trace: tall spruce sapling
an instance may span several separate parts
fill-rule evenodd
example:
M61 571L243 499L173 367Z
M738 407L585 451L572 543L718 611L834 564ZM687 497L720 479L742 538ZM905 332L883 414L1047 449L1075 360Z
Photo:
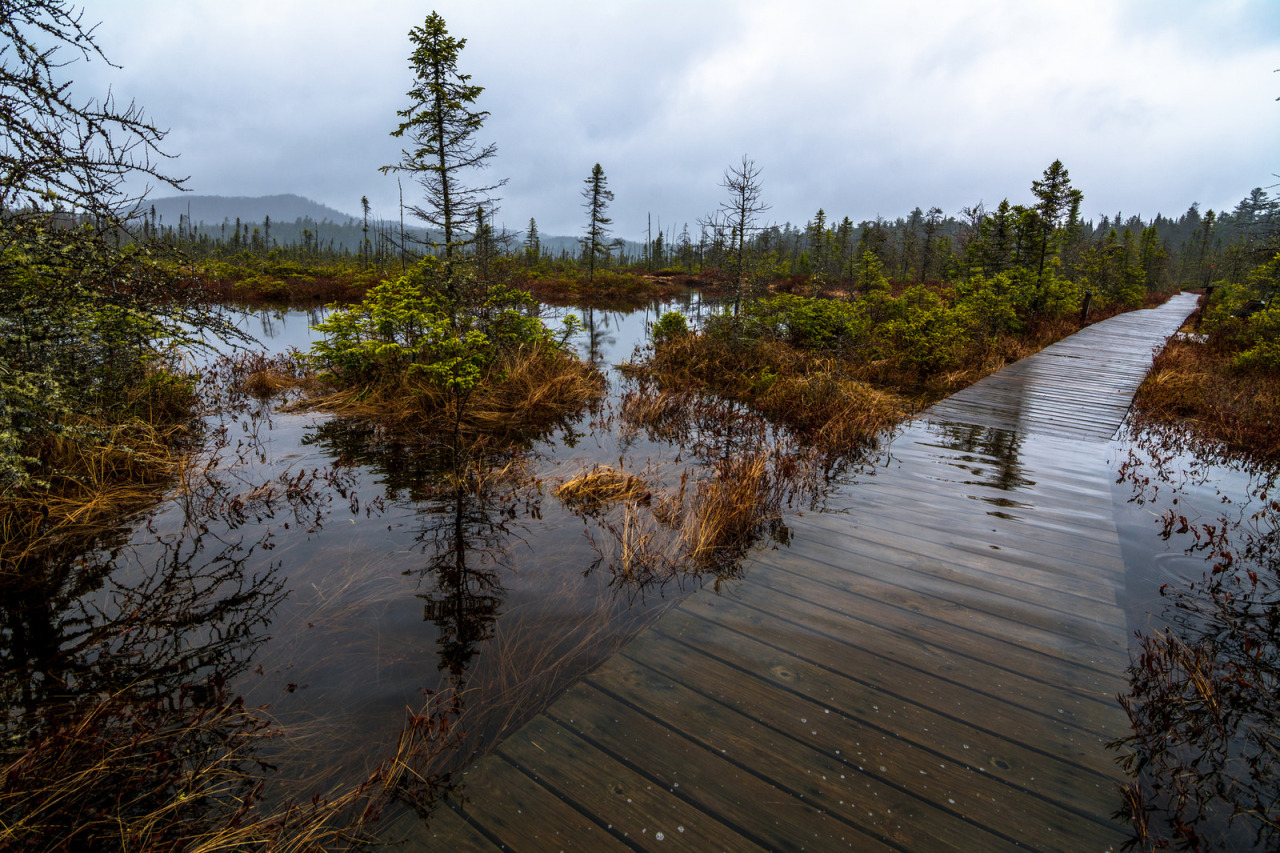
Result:
M433 11L420 27L414 27L408 35L414 50L408 58L416 80L408 93L411 106L397 112L402 121L392 135L408 142L398 163L382 167L383 173L404 172L416 179L426 196L423 204L408 207L417 218L443 233L444 266L443 273L446 296L457 302L459 277L455 266L467 242L465 228L477 220L480 209L494 213L492 192L507 183L505 179L478 186L466 184L464 177L474 170L485 169L496 152L496 144L480 144L476 138L489 112L473 108L484 87L470 84L471 76L458 71L458 58L467 41L450 37L443 18Z
M588 280L593 282L597 258L608 259L610 252L610 246L606 239L609 233L610 218L605 215L608 204L614 197L613 192L607 188L607 179L603 172L601 165L598 163L593 166L590 176L584 181L585 185L581 193L584 200L583 208L588 212L588 226L586 235L581 239L584 257L588 267Z
M1044 172L1041 180L1032 182L1032 191L1038 200L1033 209L1037 215L1038 231L1037 240L1038 246L1037 281L1042 285L1047 258L1056 249L1054 237L1060 228L1070 228L1078 222L1082 195L1081 191L1071 187L1069 173L1060 160L1055 160Z

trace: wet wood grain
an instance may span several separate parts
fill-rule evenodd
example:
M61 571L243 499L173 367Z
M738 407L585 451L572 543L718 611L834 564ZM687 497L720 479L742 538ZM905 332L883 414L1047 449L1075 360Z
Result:
M898 434L881 462L830 498L830 512L792 516L790 545L758 553L744 563L742 579L693 594L483 759L462 782L467 805L432 832L443 841L453 825L463 845L490 838L512 849L670 849L705 850L1118 850L1127 835L1114 820L1119 774L1105 741L1123 733L1127 721L1115 700L1127 661L1126 621L1118 603L1125 581L1105 453L1157 348L1194 308L1194 297L1177 297L1169 305L1104 321L945 400Z

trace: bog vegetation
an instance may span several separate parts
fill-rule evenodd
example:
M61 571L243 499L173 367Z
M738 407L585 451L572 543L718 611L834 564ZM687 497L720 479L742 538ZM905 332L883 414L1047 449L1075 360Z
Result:
M109 618L81 606L110 580L129 528L169 494L236 521L251 505L286 500L295 512L312 512L333 482L318 476L239 494L218 481L209 401L231 405L209 376L261 397L302 383L307 404L440 448L446 461L432 489L463 507L483 488L489 459L508 459L534 437L576 419L605 393L602 374L568 346L578 321L552 329L539 318L539 304L635 305L690 288L722 299L706 318L666 313L627 370L634 384L621 404L625 430L718 437L701 448L707 474L664 490L633 473L596 467L558 487L564 505L599 521L597 549L630 583L688 571L729 574L747 546L764 536L783 537L782 508L816 489L813 473L924 405L1109 313L1141 307L1183 287L1210 287L1199 332L1166 348L1140 399L1152 418L1185 418L1231 446L1273 459L1280 444L1277 203L1256 189L1229 214L1191 208L1179 218L1081 218L1082 195L1058 160L1033 181L1023 203L977 204L952 217L935 207L893 220L835 221L820 208L804 226L767 223L763 171L747 158L724 173L725 203L690 228L649 231L641 243L610 238L608 181L601 163L584 170L584 233L572 250L529 225L523 233L498 233L492 225L499 181L476 179L496 148L483 140L482 90L457 68L464 45L434 13L409 33L414 80L393 134L406 142L401 160L386 167L418 184L417 230L368 216L325 241L303 222L283 244L269 220L210 228L182 220L166 227L124 188L139 174L178 188L158 166L164 134L136 107L70 100L64 60L101 56L91 28L62 0L1 4L0 131L5 154L0 179L0 580L4 594L4 779L0 787L0 847L68 849L89 838L106 846L188 849L354 843L392 799L425 809L437 792L429 761L453 736L448 708L430 704L409 714L397 752L349 790L306 806L265 807L253 751L270 722L226 690L230 678L245 668L281 591L273 580L244 576L242 555L195 567L177 552ZM186 372L183 356L214 341L246 342L222 310L227 304L333 305L311 354L277 362L240 360L222 374ZM172 639L197 646L150 672L141 662ZM173 606L201 616L179 625L164 615ZM53 672L47 661L70 650L75 663Z
M1184 334L1170 341L1156 359L1151 373L1140 389L1136 400L1145 418L1155 422L1181 425L1202 437L1271 465L1280 459L1280 309L1273 300L1280 291L1280 254L1275 254L1240 281L1221 281L1203 295L1199 313Z

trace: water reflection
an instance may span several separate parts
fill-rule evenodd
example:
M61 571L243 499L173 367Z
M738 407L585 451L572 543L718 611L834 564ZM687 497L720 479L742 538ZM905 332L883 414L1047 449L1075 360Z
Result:
M593 363L599 363L603 358L603 353L606 349L611 351L615 349L618 339L611 320L615 316L608 312L600 311L589 307L584 310L583 319L587 358Z
M1157 535L1186 553L1177 565L1188 575L1158 583L1163 606L1158 619L1141 627L1129 672L1130 690L1122 699L1133 733L1114 744L1133 780L1124 787L1123 814L1131 820L1137 842L1146 850L1177 844L1190 849L1274 850L1280 842L1280 503L1273 498L1280 472L1248 464L1164 429L1145 429L1131 435L1128 456L1121 466L1121 479L1147 518L1148 533L1133 534L1140 541ZM1144 577L1153 578L1150 567L1137 567Z
M965 485L988 487L1007 492L1021 490L1034 485L1034 481L1027 479L1021 457L1025 437L1017 430L949 423L939 425L943 448L957 451L961 454L950 461L951 465L980 479L960 481Z
M615 375L610 406L509 446L454 449L424 436L392 436L371 424L274 411L266 399L231 406L214 430L229 449L161 509L93 543L70 544L40 571L6 571L2 610L6 756L37 755L19 778L34 791L49 763L35 749L49 732L85 719L105 720L100 745L129 740L130 726L147 723L177 756L198 756L256 785L269 762L298 793L360 780L400 742L419 743L416 768L426 779L457 766L523 723L580 675L602 661L705 578L728 580L746 549L761 541L788 542L783 509L817 499L823 463L735 406L708 401L688 409L684 424L666 432L640 427L630 438L618 437L612 419L625 383ZM642 514L668 544L702 529L716 508L729 540L712 537L685 551L680 575L694 583L648 582L599 558L612 523L626 541L626 513ZM551 485L604 462L639 472L655 487L655 499L590 518L546 497ZM632 313L589 311L579 346L601 364L619 362L646 339L645 327L671 303ZM244 321L276 349L306 346L317 314L258 312ZM193 800L173 815L193 828L223 819L248 797L238 781ZM452 731L466 734L448 756L427 742L435 719L415 712L404 729L405 707L420 709L424 690L450 716ZM103 772L84 799L85 810L100 809L127 773ZM287 736L258 744L265 714L247 707L267 705ZM174 791L173 764L156 763L155 790ZM734 482L765 511L738 515ZM65 825L94 826L88 811L68 810ZM126 771L150 773L139 750ZM696 315L702 304L692 298L680 304ZM94 717L100 702L118 703Z
M460 692L466 685L466 673L481 644L492 639L505 595L501 574L511 568L508 554L513 540L521 541L526 521L540 516L540 495L528 471L528 460L517 447L491 453L480 447L469 447L462 458L455 459L452 448L383 437L375 426L359 422L330 421L318 426L304 442L377 473L385 500L413 508L413 541L425 562L402 572L418 579L425 620L436 626L440 669L449 674L452 687Z
M159 846L257 819L245 813L261 774L257 747L268 721L229 694L227 683L248 667L284 593L272 567L252 566L271 534L258 530L244 536L227 535L200 517L190 517L174 535L154 534L147 543L130 543L129 529L121 527L87 541L71 539L27 555L0 574L0 701L4 704L3 743L5 780L0 799L6 843L31 849L89 849L108 837ZM148 514L146 524L163 528L165 515L184 515L189 506ZM187 497L225 508L227 502L198 492Z
M929 426L936 440L925 445L939 450L938 460L960 474L951 476L937 475L935 479L965 487L959 494L994 507L986 513L992 517L1016 522L1023 518L1013 510L1030 510L1032 504L1013 498L1010 493L1027 490L1035 486L1035 482L1027 477L1023 461L1025 434L1016 429L937 421Z

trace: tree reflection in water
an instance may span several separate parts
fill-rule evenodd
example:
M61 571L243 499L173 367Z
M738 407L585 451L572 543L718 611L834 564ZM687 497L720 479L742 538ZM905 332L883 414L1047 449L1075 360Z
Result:
M1140 434L1121 473L1134 485L1134 500L1161 508L1162 537L1185 543L1188 553L1202 554L1210 568L1199 581L1165 584L1160 591L1166 602L1163 627L1139 633L1129 672L1130 690L1122 699L1133 733L1111 745L1122 751L1121 762L1133 780L1124 786L1121 814L1132 822L1135 846L1158 850L1174 845L1187 849L1275 850L1280 843L1280 502L1274 497L1278 471L1226 458L1212 448L1160 429ZM1231 473L1249 473L1246 493L1224 493L1212 485ZM1211 514L1198 517L1194 504L1197 494L1213 499Z
M501 624L507 592L503 578L513 574L512 545L526 544L531 521L541 518L541 485L529 471L535 456L525 443L494 448L483 442L467 442L455 458L454 447L420 436L388 435L374 425L353 421L330 421L319 426L307 440L331 454L369 469L380 478L384 503L412 508L413 540L423 562L403 572L416 578L424 621L434 626L440 680L430 689L459 715L460 749L439 757L438 770L443 774L464 764L488 742L539 709L533 694L547 695L562 678L581 672L567 656L554 653L557 643L543 635L546 626L511 613ZM521 667L514 659L539 653L546 657ZM563 426L559 438L571 443L577 435ZM521 670L517 685L508 683L514 669ZM580 628L590 631L592 619L584 617ZM614 604L608 600L596 604L610 612Z
M0 847L7 849L150 849L354 843L367 836L370 823L392 798L425 807L438 793L425 767L427 756L447 739L448 718L425 712L410 716L396 754L346 790L300 805L266 794L270 770L261 749L275 733L265 709L248 707L227 686L250 666L285 595L279 562L263 558L279 528L316 529L324 521L331 493L344 487L341 468L245 479L245 464L258 450L247 440L234 461L219 458L217 449L192 468L173 499L115 527L30 547L0 565L0 700L4 706L0 800Z

